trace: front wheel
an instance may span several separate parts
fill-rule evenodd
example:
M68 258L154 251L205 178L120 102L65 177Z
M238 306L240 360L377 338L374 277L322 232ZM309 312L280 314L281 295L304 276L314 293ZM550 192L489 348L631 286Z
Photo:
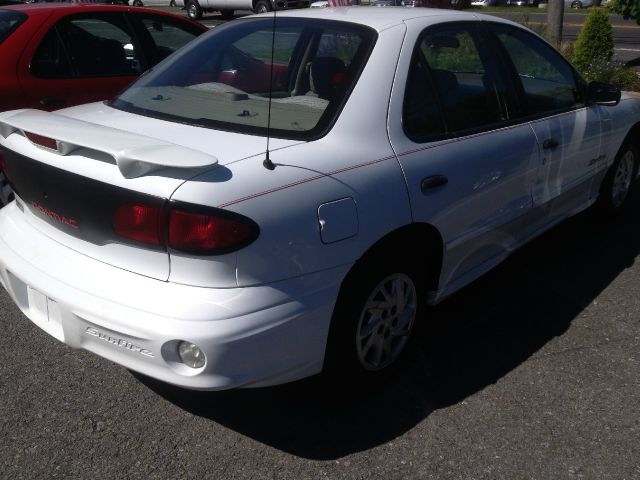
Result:
M258 0L255 5L254 10L256 14L269 12L271 9L270 3L266 0Z
M189 0L186 5L187 15L190 19L195 20L200 20L203 14L202 9L198 2L195 0Z
M613 164L610 168L602 184L598 202L600 208L603 213L610 215L614 215L623 209L626 204L626 201L633 187L633 182L637 173L639 159L638 148L630 144L625 144L620 150Z
M141 0L133 0L132 5L132 6L139 7L143 7L144 5L143 1Z
M344 281L335 307L330 330L325 361L325 371L332 376L336 375L349 382L367 380L374 380L397 365L403 355L410 340L414 325L421 312L424 299L424 287L423 276L410 260L378 258L356 267Z

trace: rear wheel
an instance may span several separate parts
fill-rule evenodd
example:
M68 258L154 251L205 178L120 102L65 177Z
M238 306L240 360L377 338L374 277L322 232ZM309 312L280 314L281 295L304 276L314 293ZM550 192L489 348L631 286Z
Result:
M133 6L137 7L141 7L145 5L144 4L142 0L133 0L132 5Z
M582 2L578 0L571 3L571 8L578 9L582 9L583 7Z
M375 380L394 368L402 357L410 340L416 318L420 315L424 298L424 278L415 267L416 262L399 258L373 258L365 264L357 266L344 281L335 307L330 330L325 361L325 371L332 376L337 376L348 382Z
M602 184L598 202L600 208L603 213L611 215L615 214L624 208L627 199L633 187L633 182L637 173L639 159L638 148L630 144L625 144L620 150L613 164L610 168Z
M258 0L255 5L254 10L255 14L262 13L266 13L270 11L271 11L271 7L268 1L266 0Z
M186 5L187 15L190 19L195 20L201 20L203 11L201 7L196 0L189 0Z

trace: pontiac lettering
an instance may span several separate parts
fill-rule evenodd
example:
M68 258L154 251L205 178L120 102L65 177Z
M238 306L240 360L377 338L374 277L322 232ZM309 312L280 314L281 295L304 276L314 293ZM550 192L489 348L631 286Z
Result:
M31 205L45 215L63 224L75 229L79 229L76 219L65 217L52 210L48 209L42 205L32 200Z

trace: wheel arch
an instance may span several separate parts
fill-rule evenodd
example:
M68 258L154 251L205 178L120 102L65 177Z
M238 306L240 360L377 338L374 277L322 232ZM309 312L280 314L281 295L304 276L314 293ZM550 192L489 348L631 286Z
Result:
M631 127L621 143L619 147L616 152L616 158L625 145L630 144L635 147L636 151L640 151L640 122L637 122ZM640 162L636 162L636 167L635 178L637 179L640 174Z
M638 122L632 126L622 142L620 147L618 150L623 146L628 143L632 143L635 147L640 149L640 122Z
M351 274L359 269L359 267L377 256L382 255L395 248L400 248L402 252L409 253L414 256L424 269L427 291L434 291L438 289L443 260L444 244L442 236L436 227L427 223L411 223L390 232L370 246L352 267L343 281L343 285Z

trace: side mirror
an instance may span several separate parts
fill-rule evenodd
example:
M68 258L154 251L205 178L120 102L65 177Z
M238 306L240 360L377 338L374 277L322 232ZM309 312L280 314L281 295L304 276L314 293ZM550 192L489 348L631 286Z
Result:
M618 87L600 82L592 81L594 82L589 83L587 91L588 99L588 103L607 106L614 106L618 104L621 98L621 93Z

